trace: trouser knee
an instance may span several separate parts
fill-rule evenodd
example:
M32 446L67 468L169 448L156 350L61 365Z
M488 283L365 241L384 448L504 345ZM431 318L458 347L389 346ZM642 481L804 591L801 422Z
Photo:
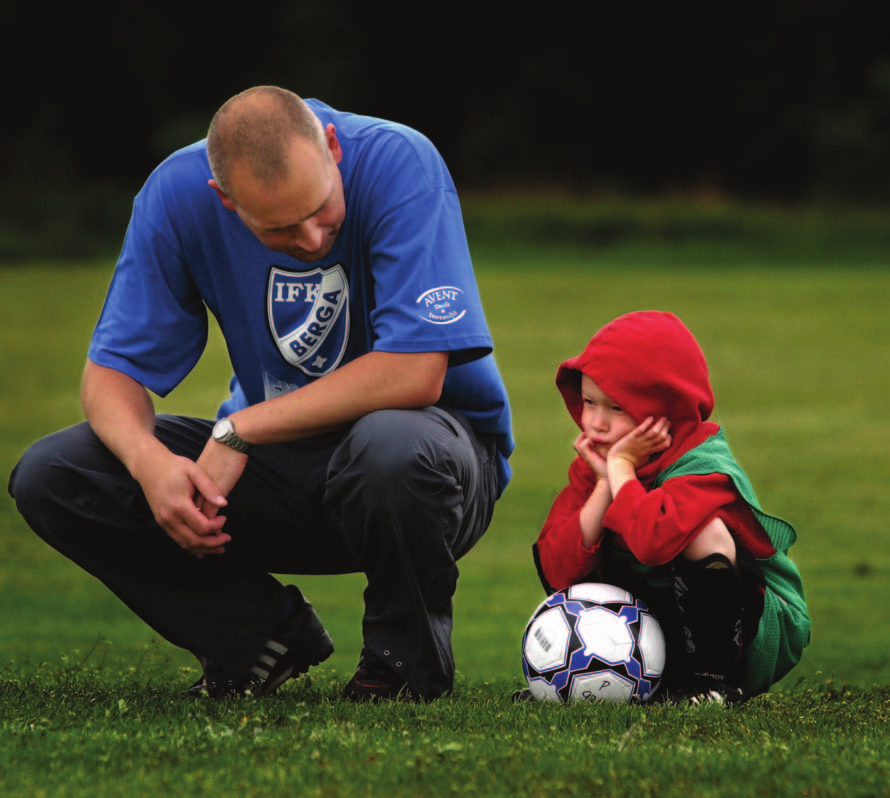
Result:
M395 481L403 482L427 470L449 475L451 444L456 437L455 422L448 423L446 414L431 415L424 411L398 410L384 410L372 413L360 419L355 423L346 440L335 455L330 471L360 476L367 488L378 489L385 496L388 489L396 488Z
M64 467L58 467L65 462L64 452L68 450L67 440L75 436L70 428L36 441L24 453L10 475L8 486L9 493L15 501L19 511L33 527L39 518L48 514L56 502L55 498L64 491L63 485L67 479Z
M59 536L81 534L107 524L122 527L129 527L151 521L151 513L141 490L120 462L98 439L86 422L62 430L35 442L23 455L13 471L9 481L9 491L24 519L37 534L58 548Z
M451 547L460 542L469 520L478 527L475 516L477 501L480 465L468 433L453 416L435 408L422 411L378 411L359 420L333 456L328 473L326 501L339 516L345 529L358 538L358 549L367 550L366 535L403 535L408 549L422 545L423 540ZM470 546L460 545L461 552Z

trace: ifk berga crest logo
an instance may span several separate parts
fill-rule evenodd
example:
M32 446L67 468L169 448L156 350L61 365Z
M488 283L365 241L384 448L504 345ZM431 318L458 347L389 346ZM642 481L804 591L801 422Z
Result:
M325 269L317 268L308 272L290 272L274 267L270 270L267 293L267 314L269 326L280 352L287 362L312 377L322 376L337 368L345 351L349 334L348 287L345 271L341 265Z

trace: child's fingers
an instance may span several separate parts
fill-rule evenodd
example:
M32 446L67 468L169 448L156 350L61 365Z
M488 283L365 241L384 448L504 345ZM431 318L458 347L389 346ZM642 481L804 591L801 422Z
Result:
M656 435L654 441L656 450L663 451L669 448L672 441L672 437L669 431L670 427L670 423L667 418L661 418L653 428Z
M631 433L630 440L636 439L643 448L650 453L664 450L670 447L672 438L669 432L670 424L667 418L662 418L657 421L652 417L648 417Z
M654 422L653 417L647 417L644 421L639 424L632 432L638 436L641 436L649 430L652 426Z
M657 439L665 436L669 434L670 422L665 418L661 418L656 422L652 423L650 427L645 431L651 439ZM651 419L647 419L647 421L651 421Z

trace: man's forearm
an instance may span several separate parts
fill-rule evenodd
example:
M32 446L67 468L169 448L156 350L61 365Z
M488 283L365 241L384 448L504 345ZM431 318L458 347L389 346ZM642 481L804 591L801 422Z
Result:
M84 371L81 389L81 403L87 420L100 440L120 459L132 474L142 453L162 445L154 436L155 414L151 399L145 388L127 375L112 369L88 361Z
M440 397L448 362L448 352L407 354L380 352L371 352L345 365L328 375L292 393L254 405L232 415L238 435L253 444L270 444L314 436L342 427L375 410L397 408L407 409L425 407L436 403Z
M256 404L232 415L238 435L252 444L269 444L310 437L342 427L375 410L391 408L418 408L434 404L440 397L448 362L448 352L419 353L415 354L371 352L292 393ZM88 361L84 374L81 397L85 415L98 436L133 474L141 455L161 445L153 435L155 416L150 396L144 387L124 374Z

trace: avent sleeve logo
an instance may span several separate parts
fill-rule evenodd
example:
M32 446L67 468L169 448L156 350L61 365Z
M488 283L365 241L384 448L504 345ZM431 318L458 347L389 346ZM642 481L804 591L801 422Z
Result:
M416 301L420 311L420 318L430 323L437 324L450 324L456 322L465 315L467 311L464 302L463 291L457 287L449 286L441 286L429 290L420 295Z

